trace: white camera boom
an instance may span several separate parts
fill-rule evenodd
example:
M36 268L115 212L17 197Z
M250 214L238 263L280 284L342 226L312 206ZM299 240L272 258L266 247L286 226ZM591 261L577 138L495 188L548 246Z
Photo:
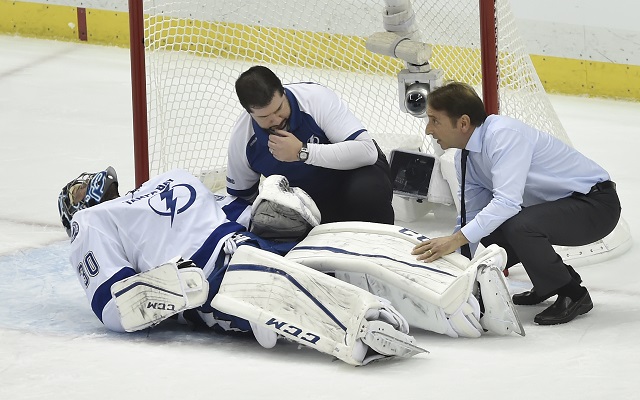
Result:
M379 32L373 34L367 39L366 48L375 53L401 59L406 62L407 68L402 70L398 73L399 105L402 111L419 118L426 118L427 97L431 90L441 86L443 82L443 71L438 69L432 69L429 63L429 59L431 55L431 48L428 44L412 40L392 32Z

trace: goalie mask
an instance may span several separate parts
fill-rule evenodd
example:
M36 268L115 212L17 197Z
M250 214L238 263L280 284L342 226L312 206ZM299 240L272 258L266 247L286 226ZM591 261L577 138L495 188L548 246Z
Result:
M117 175L115 169L110 166L105 170L95 173L83 173L78 177L67 184L62 190L58 198L58 207L62 223L66 230L68 235L71 236L71 221L75 213L80 210L91 207L106 201L119 197Z

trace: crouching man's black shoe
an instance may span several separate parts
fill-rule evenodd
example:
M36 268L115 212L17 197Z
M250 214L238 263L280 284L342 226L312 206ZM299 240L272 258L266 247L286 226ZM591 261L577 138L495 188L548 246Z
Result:
M551 325L567 323L579 315L589 312L593 308L593 304L587 289L579 299L574 301L570 297L559 295L556 301L549 307L534 317L534 322L540 325Z
M542 297L538 295L534 287L530 290L522 293L512 295L512 300L515 305L535 305L540 303L549 297Z

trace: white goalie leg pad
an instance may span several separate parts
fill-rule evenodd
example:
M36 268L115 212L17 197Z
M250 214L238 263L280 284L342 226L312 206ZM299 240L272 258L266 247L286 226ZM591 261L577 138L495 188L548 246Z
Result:
M485 330L500 335L506 335L514 333L525 337L525 331L511 298L503 271L507 260L506 250L494 244L486 248L472 259L470 268L477 270L476 283L473 294L483 303L484 311L480 319L480 323Z
M264 238L274 238L278 239L301 238L312 228L320 224L321 214L315 203L308 194L299 188L291 188L285 176L273 175L266 178L261 184L259 194L253 203L252 210L250 231Z
M374 359L397 356L408 357L423 351L415 346L415 341L408 333L408 323L388 303L367 292L327 275L290 261L280 256L249 246L240 246L234 255L225 274L219 291L210 304L219 311L248 320L251 324L257 339L265 347L273 347L277 335L334 356L352 365L363 365ZM275 333L270 335L266 331Z
M125 331L130 332L136 331L156 325L171 316L187 309L198 307L204 304L208 297L209 284L200 268L192 267L178 268L178 262L168 262L158 267L122 280L112 285L111 292L121 318L121 323Z
M378 296L388 299L393 305L409 322L410 326L452 336L477 337L481 331L466 329L467 325L475 326L480 324L451 323L450 318L453 314L457 319L465 316L474 317L474 313L469 314L469 307L460 308L469 301L475 281L475 270L467 269L470 260L458 254L453 254L431 263L418 262L411 254L413 246L426 238L411 230L397 226L359 222L341 222L321 225L313 229L306 238L289 252L286 258L326 273L334 273L337 278L344 280Z
M414 245L424 239L417 233L402 227L359 222L341 222L322 225L313 229L307 237L287 254L286 258L326 273L334 273L337 278L353 284L371 293L390 300L393 305L409 322L411 326L455 337L480 337L484 330L480 322L480 305L474 293L478 263L503 263L500 252L494 251L485 251L482 258L475 259L471 262L460 254L452 254L430 263L419 262L410 254Z
M473 294L470 294L466 302L462 304L457 310L447 316L450 325L455 335L451 334L449 336L458 337L456 336L475 338L480 337L484 330L480 322L481 316L479 302Z

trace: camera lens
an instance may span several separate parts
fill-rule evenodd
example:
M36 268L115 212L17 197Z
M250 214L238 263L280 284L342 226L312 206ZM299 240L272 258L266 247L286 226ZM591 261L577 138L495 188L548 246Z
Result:
M426 108L426 97L424 97L422 93L414 92L416 93L409 93L407 96L407 110L412 114L419 114L423 112Z
M419 117L424 117L426 114L427 102L427 98L429 91L427 85L422 83L415 83L410 85L406 92L405 101L405 106L408 113L414 116Z

